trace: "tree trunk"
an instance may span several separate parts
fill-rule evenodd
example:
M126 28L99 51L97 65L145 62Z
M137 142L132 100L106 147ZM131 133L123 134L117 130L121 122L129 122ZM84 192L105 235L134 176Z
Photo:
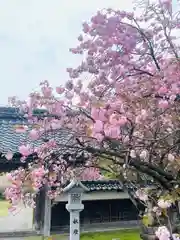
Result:
M155 232L157 229L157 227L147 227L143 225L142 225L140 229L141 231L140 236L142 240L157 240L156 235L155 237Z

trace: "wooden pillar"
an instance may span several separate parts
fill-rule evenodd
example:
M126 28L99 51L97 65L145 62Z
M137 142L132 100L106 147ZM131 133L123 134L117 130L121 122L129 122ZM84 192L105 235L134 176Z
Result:
M178 208L178 212L180 216L180 201L177 202Z
M43 221L44 219L43 224L43 236L48 237L50 236L51 224L51 200L48 196L47 194L48 190L48 188L49 187L45 186L45 195L44 214L43 218L44 216Z
M33 229L36 231L40 231L40 216L41 212L40 203L40 194L39 192L36 196L35 201L36 206L34 210L33 211Z

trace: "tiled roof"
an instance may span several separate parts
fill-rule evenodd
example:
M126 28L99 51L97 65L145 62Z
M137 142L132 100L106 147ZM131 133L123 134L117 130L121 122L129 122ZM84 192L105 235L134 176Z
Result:
M119 180L103 179L104 180L100 180L84 181L86 180L81 181L84 186L88 188L90 192L99 191L116 191L120 192L123 191L127 191L132 194L133 193L134 195L134 191L138 188L139 185L139 188L143 188L149 186L154 186L154 184L152 181L148 181L145 183L139 184L137 187L137 183L132 185L132 183L126 183L125 185L120 181ZM68 185L70 183L68 182L64 187Z
M87 192L104 191L116 191L120 192L124 191L122 182L118 180L112 180L108 179L104 180L105 179L101 180L97 180L87 181L84 180L80 182L90 191ZM69 185L70 182L67 182L64 186L64 188ZM53 190L57 189L55 188L57 187L52 187ZM128 187L128 189L131 189L131 187Z
M122 182L118 180L96 180L92 181L80 181L91 191L89 192L98 191L113 191L111 190L119 191L123 191L127 190L129 191L137 189L137 183L132 185L131 183L124 186ZM138 185L140 186L138 187L143 188L149 186L154 186L154 182L150 181L148 181Z
M16 133L14 128L18 125L29 125L29 124L26 118L20 113L18 109L14 108L10 108L0 107L0 151L1 153L5 153L8 151L12 151L13 153L17 153L18 151L18 147L22 144L30 144L34 146L39 146L42 142L42 140L38 140L35 142L29 141L31 140L27 137L28 133ZM58 131L55 135L56 140L62 143L62 141L64 142L68 141L70 137L68 133L63 130L64 131ZM38 110L34 112L34 115L38 117L43 117L44 115L44 110ZM48 134L46 134L46 138L48 138ZM52 137L52 133L50 133L51 135L51 139Z
M119 191L123 191L123 186L121 182L117 180L98 180L96 181L82 181L83 184L88 188L90 192L97 191L113 191L111 190Z

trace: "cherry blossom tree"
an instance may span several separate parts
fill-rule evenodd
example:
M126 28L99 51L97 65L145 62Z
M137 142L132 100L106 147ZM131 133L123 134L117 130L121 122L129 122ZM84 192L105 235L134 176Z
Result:
M139 188L136 195L145 203L151 198L155 199L156 215L164 209L170 207L175 200L179 199L180 171L179 155L180 151L180 121L179 117L180 105L180 47L178 35L180 31L180 11L173 12L171 0L161 0L154 3L150 3L141 9L141 14L135 12L127 12L122 10L104 9L93 16L89 22L84 22L82 32L78 38L79 45L69 50L74 54L82 54L82 62L75 68L67 68L69 79L64 86L58 86L54 89L47 80L40 83L41 90L30 94L29 102L23 102L14 98L10 98L11 105L20 108L27 118L31 127L24 127L28 137L32 139L32 143L18 146L24 162L31 153L35 157L27 169L20 169L8 175L14 183L13 188L7 188L6 196L14 203L25 196L22 191L22 187L25 178L29 178L35 192L45 183L51 186L56 186L56 190L48 192L52 198L59 194L65 181L77 174L80 174L84 167L98 167L115 172L124 183L129 183L129 175L135 175L135 185L138 189L139 179L152 180L158 192L155 197L150 194L151 190L145 191ZM161 239L170 239L163 227L156 235ZM45 109L43 115L38 117L33 115L33 111L38 108ZM38 141L44 140L36 147L33 143Z

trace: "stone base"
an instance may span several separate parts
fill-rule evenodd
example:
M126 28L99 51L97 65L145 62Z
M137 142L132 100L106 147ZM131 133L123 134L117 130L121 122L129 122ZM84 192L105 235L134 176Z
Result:
M140 236L142 240L158 240L155 235L154 233L157 229L157 227L147 227L143 225L141 227L141 232Z
M140 238L143 240L158 240L156 236L153 234L154 235L150 234L140 234Z

